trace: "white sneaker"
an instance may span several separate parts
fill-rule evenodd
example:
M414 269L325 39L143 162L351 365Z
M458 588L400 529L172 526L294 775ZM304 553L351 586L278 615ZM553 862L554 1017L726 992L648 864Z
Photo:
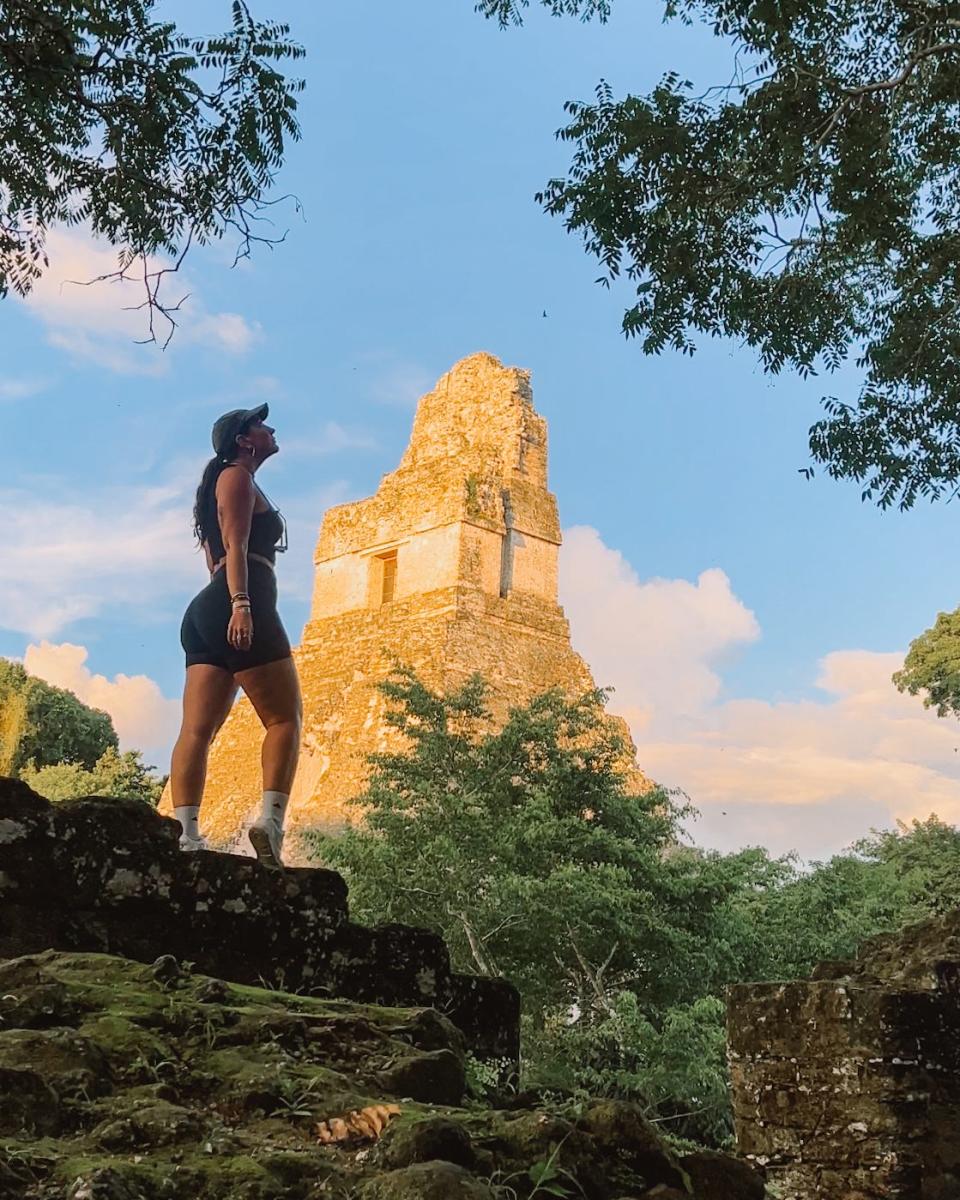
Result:
M274 870L284 870L281 853L284 837L282 828L278 828L272 819L259 819L251 825L249 832L249 839L260 862L265 866Z
M206 839L201 836L197 838L189 837L186 833L182 833L179 839L179 847L182 851L186 851L190 852L209 849Z

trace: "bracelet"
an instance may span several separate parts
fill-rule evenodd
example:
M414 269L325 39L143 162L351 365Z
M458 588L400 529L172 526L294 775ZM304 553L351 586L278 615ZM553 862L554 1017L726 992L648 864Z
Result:
M232 606L234 611L243 611L248 612L252 611L250 603L241 601L239 602L234 602Z
M236 592L231 597L231 601L234 602L239 599L250 601L250 597L248 593L242 592Z

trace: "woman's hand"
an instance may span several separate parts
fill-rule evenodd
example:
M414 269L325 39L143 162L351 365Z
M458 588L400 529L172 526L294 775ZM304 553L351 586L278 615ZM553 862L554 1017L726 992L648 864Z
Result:
M230 646L240 650L248 650L252 647L253 633L253 624L251 610L247 608L235 607L228 625L227 640Z

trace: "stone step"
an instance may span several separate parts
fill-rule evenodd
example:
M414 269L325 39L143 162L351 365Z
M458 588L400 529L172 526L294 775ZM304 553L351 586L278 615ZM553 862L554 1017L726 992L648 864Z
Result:
M50 804L18 780L0 778L0 959L53 949L100 952L151 963L164 954L193 963L197 971L240 983L259 984L282 990L394 1006L436 1008L461 1028L468 1046L482 1059L503 1061L510 1073L519 1059L519 997L508 982L453 974L444 940L430 931L395 924L368 928L349 921L346 883L336 872L296 867L281 874L267 870L253 858L210 851L184 853L178 848L179 825L140 801L96 797Z

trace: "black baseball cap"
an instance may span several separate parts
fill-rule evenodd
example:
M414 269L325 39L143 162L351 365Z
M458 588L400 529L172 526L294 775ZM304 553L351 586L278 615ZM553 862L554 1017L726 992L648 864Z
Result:
M246 410L238 409L225 413L214 423L212 431L212 445L217 455L223 457L234 454L236 448L235 439L253 421L266 419L269 411L269 405L265 403L255 408Z

